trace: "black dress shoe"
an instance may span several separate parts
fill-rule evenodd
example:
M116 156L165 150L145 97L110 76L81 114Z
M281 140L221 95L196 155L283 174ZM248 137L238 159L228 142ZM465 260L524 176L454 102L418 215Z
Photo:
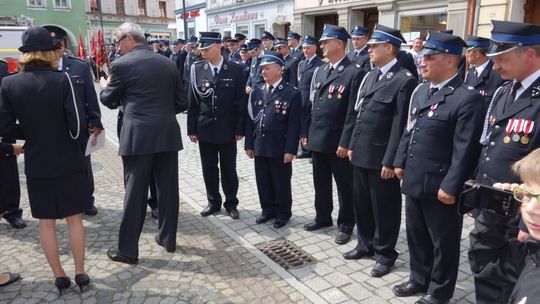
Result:
M60 297L61 296L64 289L65 290L67 289L71 286L71 282L70 278L66 276L67 277L56 277L55 280L55 285L57 288L59 292Z
M288 221L286 220L280 219L276 219L274 222L273 227L277 229L283 227L287 224Z
M422 297L417 301L416 300L415 304L444 304L449 303L449 299L439 299L435 298L431 295L426 295Z
M427 288L421 284L414 281L407 281L407 282L397 285L394 286L392 290L395 295L399 297L405 297L414 295L421 292L426 292Z
M213 214L214 213L218 212L222 209L221 208L215 207L208 205L210 206L205 207L200 213L203 217L206 217Z
M18 273L14 273L11 272L7 273L2 273L4 274L8 274L9 276L8 280L0 285L0 287L6 286L15 282L20 279L20 274Z
M84 213L89 216L93 216L97 215L98 211L96 207L93 204L89 209L85 210L85 212Z
M307 231L312 231L317 230L321 228L332 226L332 222L326 223L319 223L314 220L304 225L304 229Z
M89 276L87 274L83 273L79 274L76 274L75 277L75 282L76 284L79 288L81 293L89 286L90 280Z
M381 264L377 262L373 268L371 272L372 277L381 277L389 273L391 269L391 266Z
M357 260L363 258L361 257L369 256L373 256L373 252L368 252L357 250L356 248L352 250L343 254L343 258L347 260Z
M239 213L237 209L230 209L232 210L228 210L227 212L230 217L235 220L239 219Z
M336 235L335 239L335 243L341 245L345 244L349 242L351 238L351 233L341 232L341 231Z
M151 209L151 217L155 219L158 219L159 215L158 212L158 208L155 208Z
M112 249L108 249L107 251L107 255L112 261L124 263L132 265L137 264L138 264L138 258L134 258L125 256L117 252L119 251Z
M271 215L261 214L256 218L256 222L257 224L261 224L266 222L270 220L271 219L275 218L275 215Z
M18 229L22 229L26 227L27 225L25 221L20 217L16 217L18 218L8 219L6 217L6 220L13 228Z
M167 250L166 251L171 253L176 251L176 247L166 247L164 243L159 239L159 235L155 235L155 240L158 245L163 247Z

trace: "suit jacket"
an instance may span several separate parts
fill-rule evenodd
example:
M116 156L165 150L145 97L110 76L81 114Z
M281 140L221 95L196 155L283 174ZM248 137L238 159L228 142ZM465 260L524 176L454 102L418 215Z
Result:
M308 60L306 59L301 60L298 67L298 83L297 87L301 94L302 102L301 106L302 128L306 127L305 126L307 117L310 115L311 108L310 93L311 93L310 88L314 72L318 67L324 64L324 63L319 57L315 55L308 65ZM307 133L307 130L303 130L303 134Z
M293 57L290 54L284 59L283 72L282 76L284 81L290 84L294 87L297 87L297 78L298 66L299 60L298 62L297 58Z
M214 81L213 72L209 64L205 61L198 62L191 67L195 70L196 79L189 82L196 81L188 89L189 108L188 111L188 135L197 135L199 141L214 144L221 144L235 142L235 135L245 135L245 121L247 96L245 92L245 83L241 66L235 63L224 60L223 64L217 76Z
M413 58L411 54L402 50L401 49L396 57L396 58L401 66L406 69L407 69L418 81L419 77L416 65Z
M367 46L357 55L356 56L356 52L354 49L350 51L347 55L350 61L356 64L360 65L360 66L364 71L368 72L371 70L371 66L368 51L369 47Z
M477 177L478 181L484 184L491 185L496 182L515 183L520 183L520 179L512 172L511 168L512 164L525 156L535 149L540 147L540 133L538 129L540 125L540 78L537 78L530 87L526 90L505 110L505 102L514 82L510 81L502 86L495 95L492 102L493 108L486 119L489 137L483 144ZM527 140L521 140L525 133L511 132L511 137L519 136L518 141L511 140L505 144L504 139L507 135L506 128L512 119L534 121L534 126L530 134L527 135Z
M62 62L62 71L67 72L70 76L77 98L80 98L83 105L85 105L84 110L88 124L79 140L85 148L89 135L88 128L95 127L103 129L103 126L101 120L101 114L96 92L91 74L90 67L87 62L64 54Z
M477 101L482 97L475 89L469 89L463 85L463 81L458 74L439 91L429 98L430 83L420 84L411 98L409 118L411 122L402 137L394 163L394 167L405 168L405 175L402 185L402 193L415 198L436 199L439 188L452 195L456 196L461 193L464 182L470 178L476 165L480 147L478 143L482 127L483 105Z
M247 62L244 62L242 61L239 63L242 68L243 72L244 79L246 82L247 84L248 78L249 80L251 64L253 59L251 58L249 58Z
M173 54L172 53L171 49L167 47L168 48L164 48L162 52L162 55L168 58L171 58L169 57Z
M307 134L301 134L308 139L308 149L312 151L324 153L335 153L339 146L348 148L354 125L354 103L358 87L366 71L364 71L354 64L345 56L336 69L329 74L330 62L319 67L315 73L312 89L313 95L311 114L306 119L304 130Z
M231 62L234 62L238 64L242 61L239 51L237 51L235 52L229 53L227 57L227 60Z
M0 137L12 133L16 127L15 121L18 120L26 141L24 146L25 154L25 173L30 178L52 178L69 175L85 169L85 161L77 137L83 129L87 127L82 102L78 99L75 107L68 80L66 75L59 71L53 71L50 67L43 65L33 65L18 73L9 76L2 79L2 86L0 90Z
M182 149L182 144L180 130L175 114L184 111L187 107L187 100L184 86L180 81L179 73L174 62L167 58L154 52L145 45L138 45L130 52L115 60L111 69L110 83L100 94L101 103L112 109L123 105L123 120L120 133L119 144L119 155L125 156L177 151Z
M490 60L485 68L479 76L475 79L474 74L470 69L465 79L466 84L473 87L479 91L482 96L484 96L484 104L486 111L494 94L498 87L502 85L504 81L497 72L493 70L493 65L494 63Z
M359 88L359 93L356 99L358 106L355 125L349 148L353 151L352 164L362 168L378 170L383 166L392 168L397 149L406 123L410 97L417 84L416 80L409 71L401 67L397 63L377 82L378 75L377 70L373 70L365 76L362 87Z
M253 149L256 157L269 157L282 158L284 153L296 154L297 150L301 124L301 97L299 91L291 85L286 83L283 80L273 91L271 95L267 98L267 91L264 84L257 86L251 93L248 107L250 107L252 115L248 116L246 120L246 126L245 149Z
M261 69L259 65L260 61L260 57L254 57L256 58L252 58L249 78L248 78L246 86L250 87L254 87L258 85L264 84L264 80L261 73Z
M193 63L198 62L202 60L202 57L198 56L192 51L191 51L186 54L186 58L184 62L183 73L182 80L189 83L190 79L190 75L191 67Z

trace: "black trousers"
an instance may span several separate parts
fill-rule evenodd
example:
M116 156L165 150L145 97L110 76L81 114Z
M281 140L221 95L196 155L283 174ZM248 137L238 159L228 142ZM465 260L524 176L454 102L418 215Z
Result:
M460 241L463 219L457 213L457 205L446 205L435 199L419 199L406 196L406 227L408 247L410 252L410 264L411 274L410 279L428 287L427 293L439 299L449 299L453 297L459 265L460 251Z
M381 179L380 174L380 170L371 170L353 166L354 174L353 195L355 216L357 228L358 242L357 249L361 251L368 252L374 251L377 256L377 261L382 264L390 266L394 264L398 254L395 248L399 234L399 230L401 222L401 201L400 184L398 178L388 179Z
M238 188L238 178L236 170L236 161L237 149L236 142L221 144L212 144L199 141L199 147L203 174L207 195L209 205L215 208L221 208L222 198L219 189L220 172L221 174L221 182L225 198L224 206L227 210L236 209L238 202L237 196Z
M353 171L352 166L347 158L338 158L335 153L326 153L312 152L313 174L315 193L315 202L316 216L315 221L319 223L328 223L333 221L331 215L333 208L332 183L332 175L337 185L339 208L337 223L339 231L347 233L351 233L354 227L355 221L353 203Z
M3 218L10 219L21 218L23 210L20 207L20 184L17 160L17 156L7 156L9 157L2 156L0 159L0 200L4 201L1 205L7 206Z
M120 253L129 257L138 257L138 242L144 222L146 210L148 186L153 173L155 180L157 198L159 202L158 207L159 218L158 219L159 237L164 243L166 247L175 247L177 229L179 206L178 165L178 151L132 156L122 156L124 168L124 179L126 192L124 202L124 213L120 227L118 249Z
M276 216L278 219L289 220L292 215L291 209L292 205L291 179L292 177L292 163L283 164L283 158L255 157L255 168L257 188L263 215Z

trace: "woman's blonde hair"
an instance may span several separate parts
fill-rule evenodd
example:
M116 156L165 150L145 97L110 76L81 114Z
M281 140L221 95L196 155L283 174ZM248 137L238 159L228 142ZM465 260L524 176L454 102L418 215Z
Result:
M525 182L530 181L535 181L535 183L540 183L540 148L538 148L529 153L529 154L517 162L512 166L512 170L519 176L521 180Z
M19 64L22 70L27 67L38 64L42 64L50 66L53 70L58 68L58 56L54 50L49 50L47 51L33 51L24 53L20 56L19 60Z

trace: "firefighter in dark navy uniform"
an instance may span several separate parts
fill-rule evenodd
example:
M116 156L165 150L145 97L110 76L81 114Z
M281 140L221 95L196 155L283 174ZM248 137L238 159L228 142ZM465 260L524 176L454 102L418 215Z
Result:
M189 86L190 80L190 73L192 64L201 60L202 60L202 57L198 54L201 50L197 50L198 46L198 38L195 36L191 36L188 43L188 48L186 56L184 63L182 79L183 79L185 86L186 84L186 90Z
M344 259L358 259L364 256L376 254L377 261L371 273L375 278L388 274L398 255L395 249L401 222L401 202L400 183L393 172L393 161L406 123L409 99L418 82L410 72L399 65L396 56L405 40L400 31L377 24L371 38L368 42L371 61L374 69L367 74L363 80L356 98L355 109L357 113L355 126L349 147L349 158L353 166L353 189L354 208L357 228L358 244L355 249L344 254Z
M312 106L311 115L307 116L305 129L307 133L302 135L302 142L312 152L313 174L315 193L315 202L316 216L314 220L304 225L304 229L311 231L333 225L331 214L333 209L332 176L336 181L339 203L339 210L337 222L339 231L335 239L336 244L344 244L349 241L355 224L352 194L353 189L352 180L352 167L347 156L348 148L354 124L354 101L358 87L365 73L360 67L352 63L345 54L346 45L349 35L343 27L326 24L320 42L324 55L330 62L319 67L314 73L311 88Z
M251 55L248 51L248 46L245 44L240 46L239 53L240 51L241 60L239 63L242 68L243 72L244 79L247 83L248 77L249 79L251 65L252 59Z
M287 40L288 46L290 50L289 54L290 58L294 60L297 64L302 60L305 58L302 49L303 48L301 44L300 43L301 37L298 33L290 31L288 34Z
M227 48L229 52L227 56L227 60L230 62L240 63L241 61L240 53L239 48L240 47L239 42L236 38L231 38L227 40Z
M488 55L494 62L493 69L497 70L503 79L510 80L496 90L486 113L481 141L482 147L476 180L482 184L490 186L497 182L506 183L521 183L520 179L511 169L512 164L540 146L540 134L537 130L540 122L540 26L531 24L492 20L493 28L491 34L491 45L488 51ZM475 278L476 299L477 303L506 303L514 286L503 283L495 278L490 278L484 275L478 276L482 271L481 267L476 267L471 263L473 274ZM514 221L509 228L509 238L514 238L518 233L518 221ZM520 223L521 231L517 238L523 241L527 240L526 228ZM476 261L477 265L482 262Z
M317 56L317 40L311 36L305 36L303 43L303 51L305 59L301 60L298 67L297 78L298 76L298 90L300 91L302 98L302 127L304 127L308 115L310 115L311 107L310 94L311 90L310 89L311 83L315 69L324 64L324 61ZM311 158L311 153L304 145L300 145L302 152L296 158ZM306 129L303 133L307 133Z
M368 30L360 26L356 26L351 33L351 38L352 44L354 48L350 51L349 51L347 55L349 59L352 62L361 66L361 68L367 72L371 70L371 66L368 51L369 47L367 44L368 39L369 41Z
M419 85L412 94L407 127L402 137L394 162L394 171L398 178L403 179L402 192L406 197L406 227L408 247L410 254L410 276L407 282L394 286L393 291L396 296L410 296L420 292L427 293L415 303L426 304L448 303L453 295L459 267L461 231L463 219L457 212L456 197L461 193L464 182L471 177L475 168L480 149L478 142L481 132L483 109L482 96L475 90L466 86L458 73L458 66L466 43L459 37L449 34L430 31L424 46L422 64L422 78L429 81Z
M283 73L282 77L284 81L290 84L294 87L298 86L297 85L297 74L298 62L290 55L289 48L287 44L287 40L281 38L277 38L274 41L274 48L276 52L281 55L284 61L283 69Z
M250 95L248 103L248 110L249 116L246 120L246 132L245 149L248 156L255 159L255 169L257 185L262 211L261 215L257 217L256 222L260 224L276 217L273 227L278 228L283 227L291 217L292 195L291 191L292 163L297 150L301 124L301 96L297 89L283 81L281 76L284 63L280 55L269 51L262 58L260 64L265 83L254 88Z
M221 54L222 41L220 33L202 32L199 42L205 60L192 65L191 74L191 83L188 93L189 106L188 111L188 134L192 142L198 142L208 202L208 206L201 211L201 216L208 216L221 210L222 198L219 191L220 172L221 170L221 182L225 198L224 207L232 219L239 219L237 207L238 178L236 170L237 141L244 137L247 96L245 92L245 84L241 66L226 60Z
M465 79L466 84L475 88L484 96L485 106L486 111L496 89L503 84L504 80L500 76L493 68L493 61L487 57L487 51L490 44L490 39L473 36L469 36L466 42L467 44L466 57L468 65L474 65L468 72Z
M273 45L273 43L276 38L270 32L266 31L264 31L260 38L260 39L262 42L263 53L265 51L269 51L274 50Z
M252 59L251 61L250 74L247 80L246 85L246 93L249 94L253 87L264 83L259 65L260 60L262 56L263 51L261 47L262 41L259 39L254 38L249 41L247 45L248 51L251 55Z

